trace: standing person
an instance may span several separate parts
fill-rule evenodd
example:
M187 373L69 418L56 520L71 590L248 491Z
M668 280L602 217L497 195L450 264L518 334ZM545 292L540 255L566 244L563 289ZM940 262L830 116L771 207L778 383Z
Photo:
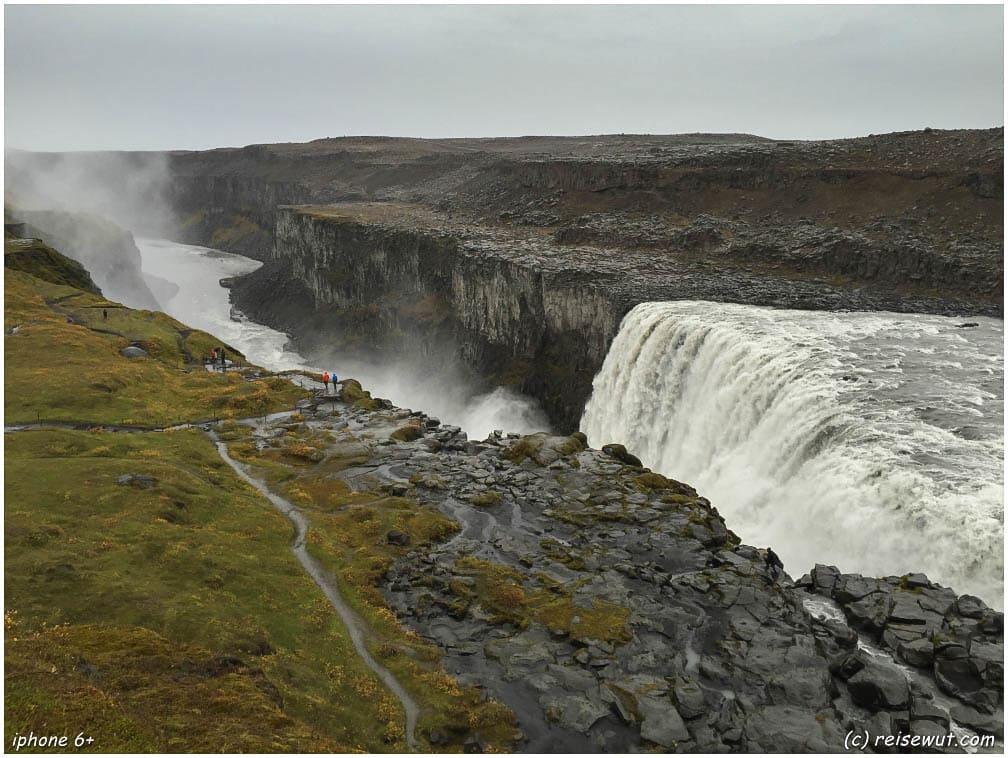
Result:
M210 357L210 361L212 366L216 363L217 355L216 348L211 348Z
M330 377L329 373L327 371L323 373L322 378L326 394L328 394Z
M225 353L223 347L218 347L218 354L220 359L220 363L222 372L226 371L226 364Z
M337 375L334 373L331 374L331 379L333 391L333 395L337 393L336 382L337 384Z
M103 320L107 321L108 315L107 309L103 309Z

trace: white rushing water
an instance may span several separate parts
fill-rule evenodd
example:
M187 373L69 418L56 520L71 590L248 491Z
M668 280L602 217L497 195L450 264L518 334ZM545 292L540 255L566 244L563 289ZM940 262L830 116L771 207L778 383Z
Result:
M749 544L774 546L792 575L806 573L816 562L836 565L843 571L882 576L918 571L960 592L976 594L999 608L1003 602L1003 321L986 318L954 319L927 315L807 312L702 302L642 303L626 316L595 383L580 426L593 446L621 441L649 467L693 485L716 505L734 530ZM976 328L956 328L965 321L978 322Z
M494 429L525 433L547 429L545 416L531 399L503 387L487 393L474 392L461 385L458 374L445 367L427 368L425 374L415 367L377 365L338 356L327 356L325 364L311 356L304 356L290 348L288 335L247 319L239 313L232 313L228 291L219 285L219 279L248 273L260 267L262 263L245 257L211 249L162 240L136 239L145 275L157 282L161 310L189 325L215 335L242 352L253 363L273 371L303 369L320 373L325 369L342 378L357 378L374 396L390 398L397 406L418 409L465 430L474 439L483 439ZM174 293L163 285L164 280L179 287Z
M159 298L163 311L186 324L215 335L242 352L254 363L272 371L306 368L314 370L303 356L286 348L290 338L285 334L236 315L233 321L228 290L219 286L220 279L248 273L260 267L260 262L244 257L206 248L153 239L136 239L141 254L143 273L175 284L178 288L174 294L161 294Z

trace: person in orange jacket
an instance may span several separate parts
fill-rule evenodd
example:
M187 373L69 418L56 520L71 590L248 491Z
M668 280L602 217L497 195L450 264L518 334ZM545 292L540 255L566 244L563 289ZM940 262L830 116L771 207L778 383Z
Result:
M328 371L324 372L322 377L325 388L326 393L328 394L329 385L330 377Z

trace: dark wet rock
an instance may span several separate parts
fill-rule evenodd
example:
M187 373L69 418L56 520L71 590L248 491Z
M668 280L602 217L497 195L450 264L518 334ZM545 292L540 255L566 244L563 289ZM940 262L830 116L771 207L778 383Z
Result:
M630 466L639 467L643 467L640 459L629 453L624 445L620 444L607 444L602 447L602 452L617 460Z
M831 667L831 671L834 675L843 680L848 680L858 673L865 667L865 663L862 657L857 654L848 654L836 658L834 663Z
M852 624L860 628L898 660L916 668L926 678L919 681L928 688L921 695L929 698L939 693L951 696L985 716L993 714L1003 703L1003 616L987 607L980 599L966 595L957 597L952 590L936 585L921 574L910 574L900 578L888 577L884 580L874 580L854 575L839 575L833 584L808 582L807 588L836 600ZM836 658L830 668L840 678L848 678L852 697L862 705L889 703L888 708L894 707L894 698L886 696L881 687L875 692L865 683L872 671L860 671L850 677L851 660Z
M410 543L410 538L408 534L404 533L399 530L394 529L387 532L386 539L389 545L390 544L401 546L408 546Z
M985 612L989 610L985 603L980 599L971 595L961 595L956 602L956 609L959 615L967 618L978 619L982 618Z
M913 699L910 710L910 715L912 719L916 721L923 720L929 720L947 729L950 722L950 716L948 711L935 705L923 698L918 697Z
M981 633L986 635L999 637L1003 636L1004 626L1003 622L1004 616L1001 612L990 611L983 615L979 624L977 624L977 630Z
M485 744L478 732L475 732L466 739L463 745L463 752L467 754L476 754L485 752Z
M896 647L896 654L899 659L908 665L920 668L930 668L934 660L934 650L932 641L924 636L910 641L900 641Z
M762 752L828 752L831 745L836 745L843 741L839 726L817 719L815 711L811 709L787 705L772 705L755 712L746 718L744 732L748 744L746 749Z
M977 668L976 664L968 658L957 658L953 659L937 658L934 664L934 675L936 681L943 691L972 706L983 712L991 713L997 704L997 696L985 689L986 683Z
M959 704L952 707L949 712L950 717L956 722L980 734L994 735L998 739L1003 739L1004 735L1003 725L1003 710L996 715L980 711L967 705Z
M847 681L848 688L855 702L873 711L883 710L899 710L908 707L910 695L908 684L904 675L893 666L884 666L868 659L861 670Z
M368 412L336 402L329 417L306 418L307 428L333 431L322 465L354 489L403 494L455 521L459 528L439 541L419 543L399 528L378 539L401 547L378 587L402 624L438 645L445 669L462 683L478 683L513 710L526 739L520 749L536 752L626 752L653 749L710 752L757 750L841 751L847 729L904 728L942 718L923 706L937 690L928 656L968 663L985 684L970 702L987 708L999 668L1000 637L980 629L998 623L989 609L977 608L976 618L958 615L955 593L915 576L869 579L819 565L805 579L793 584L770 550L740 544L711 505L687 485L650 473L606 452L587 448L579 435L494 436L470 443L456 426L427 427L422 416L394 409L368 427ZM879 646L916 667L925 688L911 695L904 673L862 650L858 643ZM804 607L810 592L836 600L846 618L813 619ZM423 438L391 445L379 443L409 418L429 431ZM495 601L492 590L515 581L520 590ZM473 566L495 566L489 578ZM938 655L927 647L938 639ZM453 731L447 745L463 736Z

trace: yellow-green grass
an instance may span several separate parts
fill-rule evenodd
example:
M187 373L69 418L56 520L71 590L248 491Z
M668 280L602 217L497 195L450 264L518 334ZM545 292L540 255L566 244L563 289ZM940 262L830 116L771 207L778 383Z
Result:
M98 295L99 291L88 272L80 263L61 254L38 239L5 239L4 250L4 266L9 269L23 271L45 281L76 287Z
M200 366L182 369L187 353L198 357L220 342L207 333L191 330L162 313L128 309L75 289L45 282L21 272L5 271L5 330L18 326L17 332L5 335L5 421L11 423L44 420L158 426L215 418L244 417L277 411L308 395L305 390L277 377L247 383L236 371L224 375L206 371ZM132 342L140 342L151 354L151 358L124 358L119 351ZM85 323L66 323L66 313ZM101 308L109 310L108 322L102 319Z
M404 750L400 705L355 654L347 633L330 605L290 552L291 528L287 520L231 471L206 437L195 431L136 434L31 429L5 436L5 587L7 616L15 620L6 647L5 731L93 732L95 751L221 751ZM129 473L155 477L156 484L148 489L116 484L117 477ZM217 656L234 656L244 663L235 671L214 669Z
M259 472L265 472L277 491L301 508L309 520L308 551L338 578L342 595L369 626L369 650L390 671L422 706L417 735L423 741L433 729L442 732L448 742L437 750L458 750L471 731L476 730L492 749L507 749L516 737L514 714L503 704L487 698L476 688L463 689L441 666L441 655L435 645L402 626L376 586L398 555L441 541L458 532L458 525L436 511L407 498L366 491L353 491L336 476L345 461L331 460L307 468L292 462L285 464L278 457L239 442L229 448L242 447L243 459ZM409 546L389 545L386 534L394 528L410 536ZM286 477L277 469L286 468Z

